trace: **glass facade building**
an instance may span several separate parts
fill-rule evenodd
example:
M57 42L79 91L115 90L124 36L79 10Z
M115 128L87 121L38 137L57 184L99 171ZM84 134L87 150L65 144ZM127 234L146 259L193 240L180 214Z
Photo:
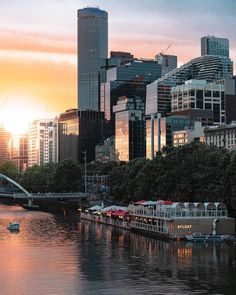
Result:
M115 122L113 110L113 106L116 105L119 97L124 96L130 97L137 96L141 97L145 103L146 93L146 85L160 77L161 77L161 66L156 63L158 62L151 60L144 60L134 59L134 60L108 70L107 73L107 82L101 84L101 111L105 112L105 117L109 124L109 134L114 136L115 128Z
M206 55L210 55L224 57L229 58L229 40L225 38L221 38L213 36L205 36L201 38L201 54L202 56Z
M154 159L157 152L161 151L163 147L169 146L173 146L173 132L175 131L182 130L187 127L189 127L189 121L188 117L184 116L170 116L161 118L160 115L154 115L146 118L146 157L150 159Z
M113 108L115 116L115 147L117 156L120 161L128 161L138 157L145 157L145 134L144 107L144 103L141 97L129 97L124 96L119 98L117 104Z
M92 110L99 111L100 84L101 80L100 73L101 66L108 57L108 16L107 12L96 8L90 7L78 10L78 43L77 47L78 51L77 53L78 61L78 106L79 110Z
M86 150L87 158L88 163L95 160L95 146L105 137L104 133L105 127L104 113L99 112L95 111L81 111L76 109L72 109L60 114L59 121L59 161L71 159L83 163L84 161L84 153Z
M78 145L79 125L78 110L76 109L70 109L65 112L60 114L58 123L59 129L59 139L58 137L59 145L59 162L70 159L77 161L78 161Z

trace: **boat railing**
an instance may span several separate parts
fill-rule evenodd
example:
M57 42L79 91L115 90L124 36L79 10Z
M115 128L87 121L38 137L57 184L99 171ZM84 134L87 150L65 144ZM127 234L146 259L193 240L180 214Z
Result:
M117 220L113 219L110 217L106 217L95 215L94 215L87 213L81 213L81 218L93 221L100 223L102 223L113 226L124 228L129 228L129 222L128 222L124 220Z
M149 210L151 209L147 210L135 210L129 213L132 215L142 216L146 217L150 217L171 218L213 218L215 217L220 218L224 218L228 217L227 210L205 210L191 209L193 210L188 209L178 210L173 209L166 211Z
M168 232L168 227L164 226L160 226L156 225L147 224L140 222L131 221L131 225L130 223L131 228L141 229L149 231L157 232L167 234Z

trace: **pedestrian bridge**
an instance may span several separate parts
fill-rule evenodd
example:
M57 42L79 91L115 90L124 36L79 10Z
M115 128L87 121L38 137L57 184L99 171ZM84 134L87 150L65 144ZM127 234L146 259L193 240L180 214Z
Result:
M87 197L87 194L82 192L64 193L41 193L33 194L29 192L18 183L10 178L0 173L0 180L2 179L3 180L10 183L15 187L19 189L21 193L15 192L15 190L10 191L9 189L4 189L1 193L0 191L0 196L5 197L17 199L27 199L29 204L31 204L35 200L54 200L75 199L82 199Z
M86 194L82 192L76 192L74 193L41 193L26 195L22 193L15 193L13 194L13 198L18 199L23 199L40 200L49 200L74 199L78 199L85 198L86 196Z

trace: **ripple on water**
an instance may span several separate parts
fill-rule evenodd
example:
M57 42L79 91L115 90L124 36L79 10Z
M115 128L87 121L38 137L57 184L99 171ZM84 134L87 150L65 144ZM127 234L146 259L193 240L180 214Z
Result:
M1 294L8 295L43 295L47 294L54 295L75 295L138 294L231 294L236 287L235 277L236 273L236 254L235 247L226 245L197 245L189 243L181 243L160 241L103 225L80 221L72 216L56 215L40 212L26 211L20 207L0 205L0 276ZM11 233L6 228L9 222L16 219L21 223L21 229L19 233Z

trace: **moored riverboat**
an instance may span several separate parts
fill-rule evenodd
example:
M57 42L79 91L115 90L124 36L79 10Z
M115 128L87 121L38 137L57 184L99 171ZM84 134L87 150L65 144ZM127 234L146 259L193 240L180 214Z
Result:
M155 237L167 238L180 240L181 239L186 239L186 235L191 235L196 232L200 232L205 235L217 234L222 235L233 235L235 232L235 218L228 218L227 206L223 203L185 203L159 200L157 201L141 201L130 204L128 208L130 215L130 226L131 230Z
M115 227L126 229L130 229L130 222L129 224L130 219L129 214L127 211L127 207L124 207L113 205L105 208L102 207L104 206L95 206L88 209L83 212L81 212L81 219L87 220L95 222L104 224Z

